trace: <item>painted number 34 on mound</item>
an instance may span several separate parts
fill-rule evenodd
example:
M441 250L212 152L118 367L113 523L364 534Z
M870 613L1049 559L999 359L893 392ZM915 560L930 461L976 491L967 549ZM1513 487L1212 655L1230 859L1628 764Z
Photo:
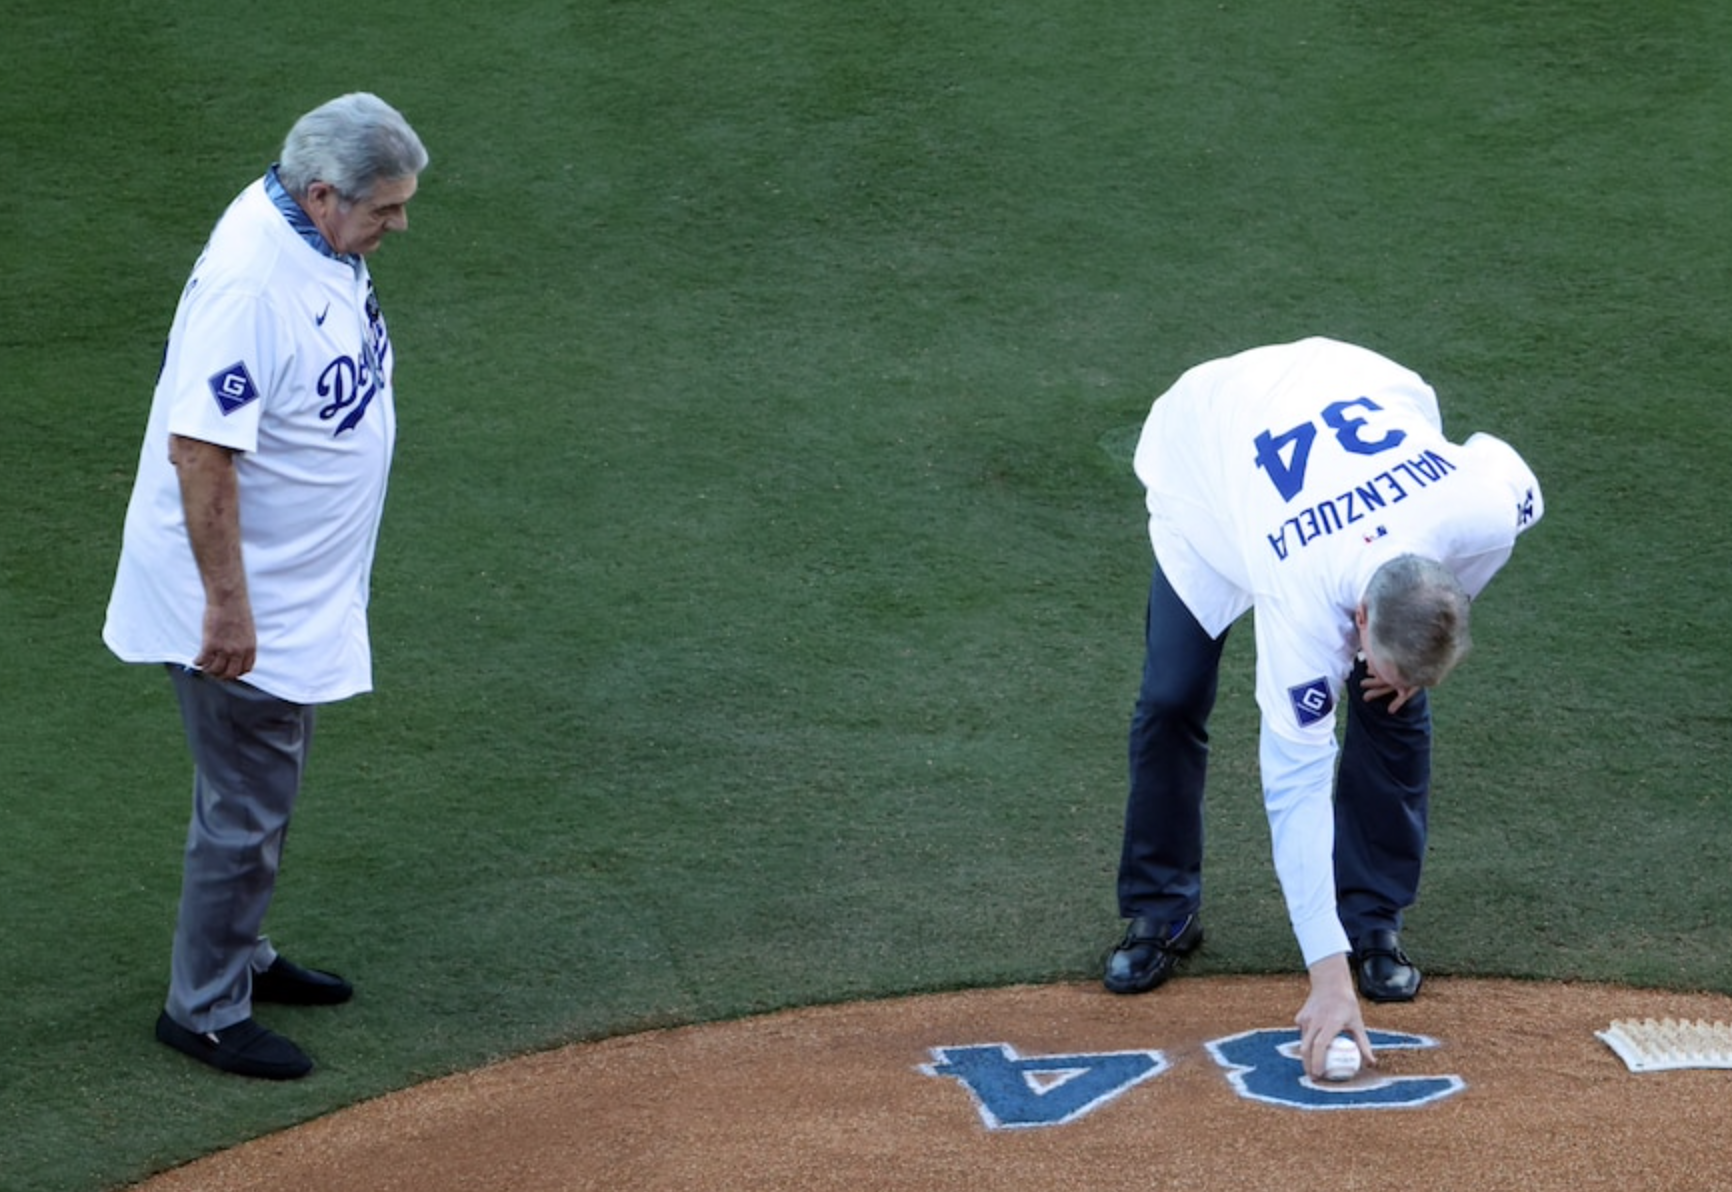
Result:
M1170 1063L1160 1050L1021 1057L1008 1043L932 1048L933 1062L918 1066L923 1075L955 1079L969 1091L987 1128L997 1130L1053 1126L1073 1122L1168 1069ZM1466 1087L1460 1076L1370 1077L1339 1085L1316 1083L1306 1076L1297 1055L1299 1032L1291 1028L1253 1030L1208 1043L1208 1050L1240 1097L1301 1110L1362 1110L1418 1107L1449 1097ZM1436 1041L1424 1036L1375 1030L1368 1032L1376 1050L1416 1050L1437 1047Z

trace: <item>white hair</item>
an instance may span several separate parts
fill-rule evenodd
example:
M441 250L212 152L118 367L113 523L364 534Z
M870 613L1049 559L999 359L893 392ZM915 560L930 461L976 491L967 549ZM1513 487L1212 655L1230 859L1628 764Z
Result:
M380 182L416 176L425 169L430 158L418 136L398 111L371 93L359 92L338 97L303 115L290 130L283 146L277 172L286 190L297 198L304 198L314 182L322 181L334 188L345 202L354 202L367 197Z
M1405 553L1381 565L1373 575L1365 592L1367 631L1373 652L1388 661L1407 682L1429 688L1442 680L1471 648L1470 598L1454 573L1437 561Z

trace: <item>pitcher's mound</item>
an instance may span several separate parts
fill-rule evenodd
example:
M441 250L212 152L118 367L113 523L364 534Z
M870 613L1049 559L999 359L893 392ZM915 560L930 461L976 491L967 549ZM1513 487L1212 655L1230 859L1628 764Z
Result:
M1726 1189L1732 1182L1725 1135L1732 1124L1732 1070L1694 1069L1634 1074L1594 1033L1621 1019L1732 1020L1732 998L1587 986L1433 979L1412 1005L1366 1007L1381 1063L1343 1086L1311 1086L1283 1051L1306 988L1300 978L1180 979L1150 995L1116 998L1093 984L1009 988L807 1009L720 1025L665 1030L566 1048L412 1088L203 1160L141 1185L149 1191L536 1192L543 1190L799 1192L1178 1189L1201 1192L1414 1188L1565 1190L1600 1188Z

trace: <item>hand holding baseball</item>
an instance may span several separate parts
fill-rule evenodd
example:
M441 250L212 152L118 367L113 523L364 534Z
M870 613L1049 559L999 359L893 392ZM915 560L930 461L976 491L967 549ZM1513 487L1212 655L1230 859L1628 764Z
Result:
M1343 1034L1350 1035L1362 1058L1375 1065L1345 953L1339 953L1319 960L1310 968L1311 992L1295 1020L1301 1029L1300 1058L1306 1074L1313 1079L1324 1078L1326 1054L1332 1042Z

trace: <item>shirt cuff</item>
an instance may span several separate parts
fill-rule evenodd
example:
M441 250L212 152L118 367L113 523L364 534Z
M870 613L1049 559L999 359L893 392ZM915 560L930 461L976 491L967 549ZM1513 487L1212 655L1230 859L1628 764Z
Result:
M1293 928L1307 968L1329 956L1350 951L1349 941L1337 915L1332 912L1303 922L1293 921Z

